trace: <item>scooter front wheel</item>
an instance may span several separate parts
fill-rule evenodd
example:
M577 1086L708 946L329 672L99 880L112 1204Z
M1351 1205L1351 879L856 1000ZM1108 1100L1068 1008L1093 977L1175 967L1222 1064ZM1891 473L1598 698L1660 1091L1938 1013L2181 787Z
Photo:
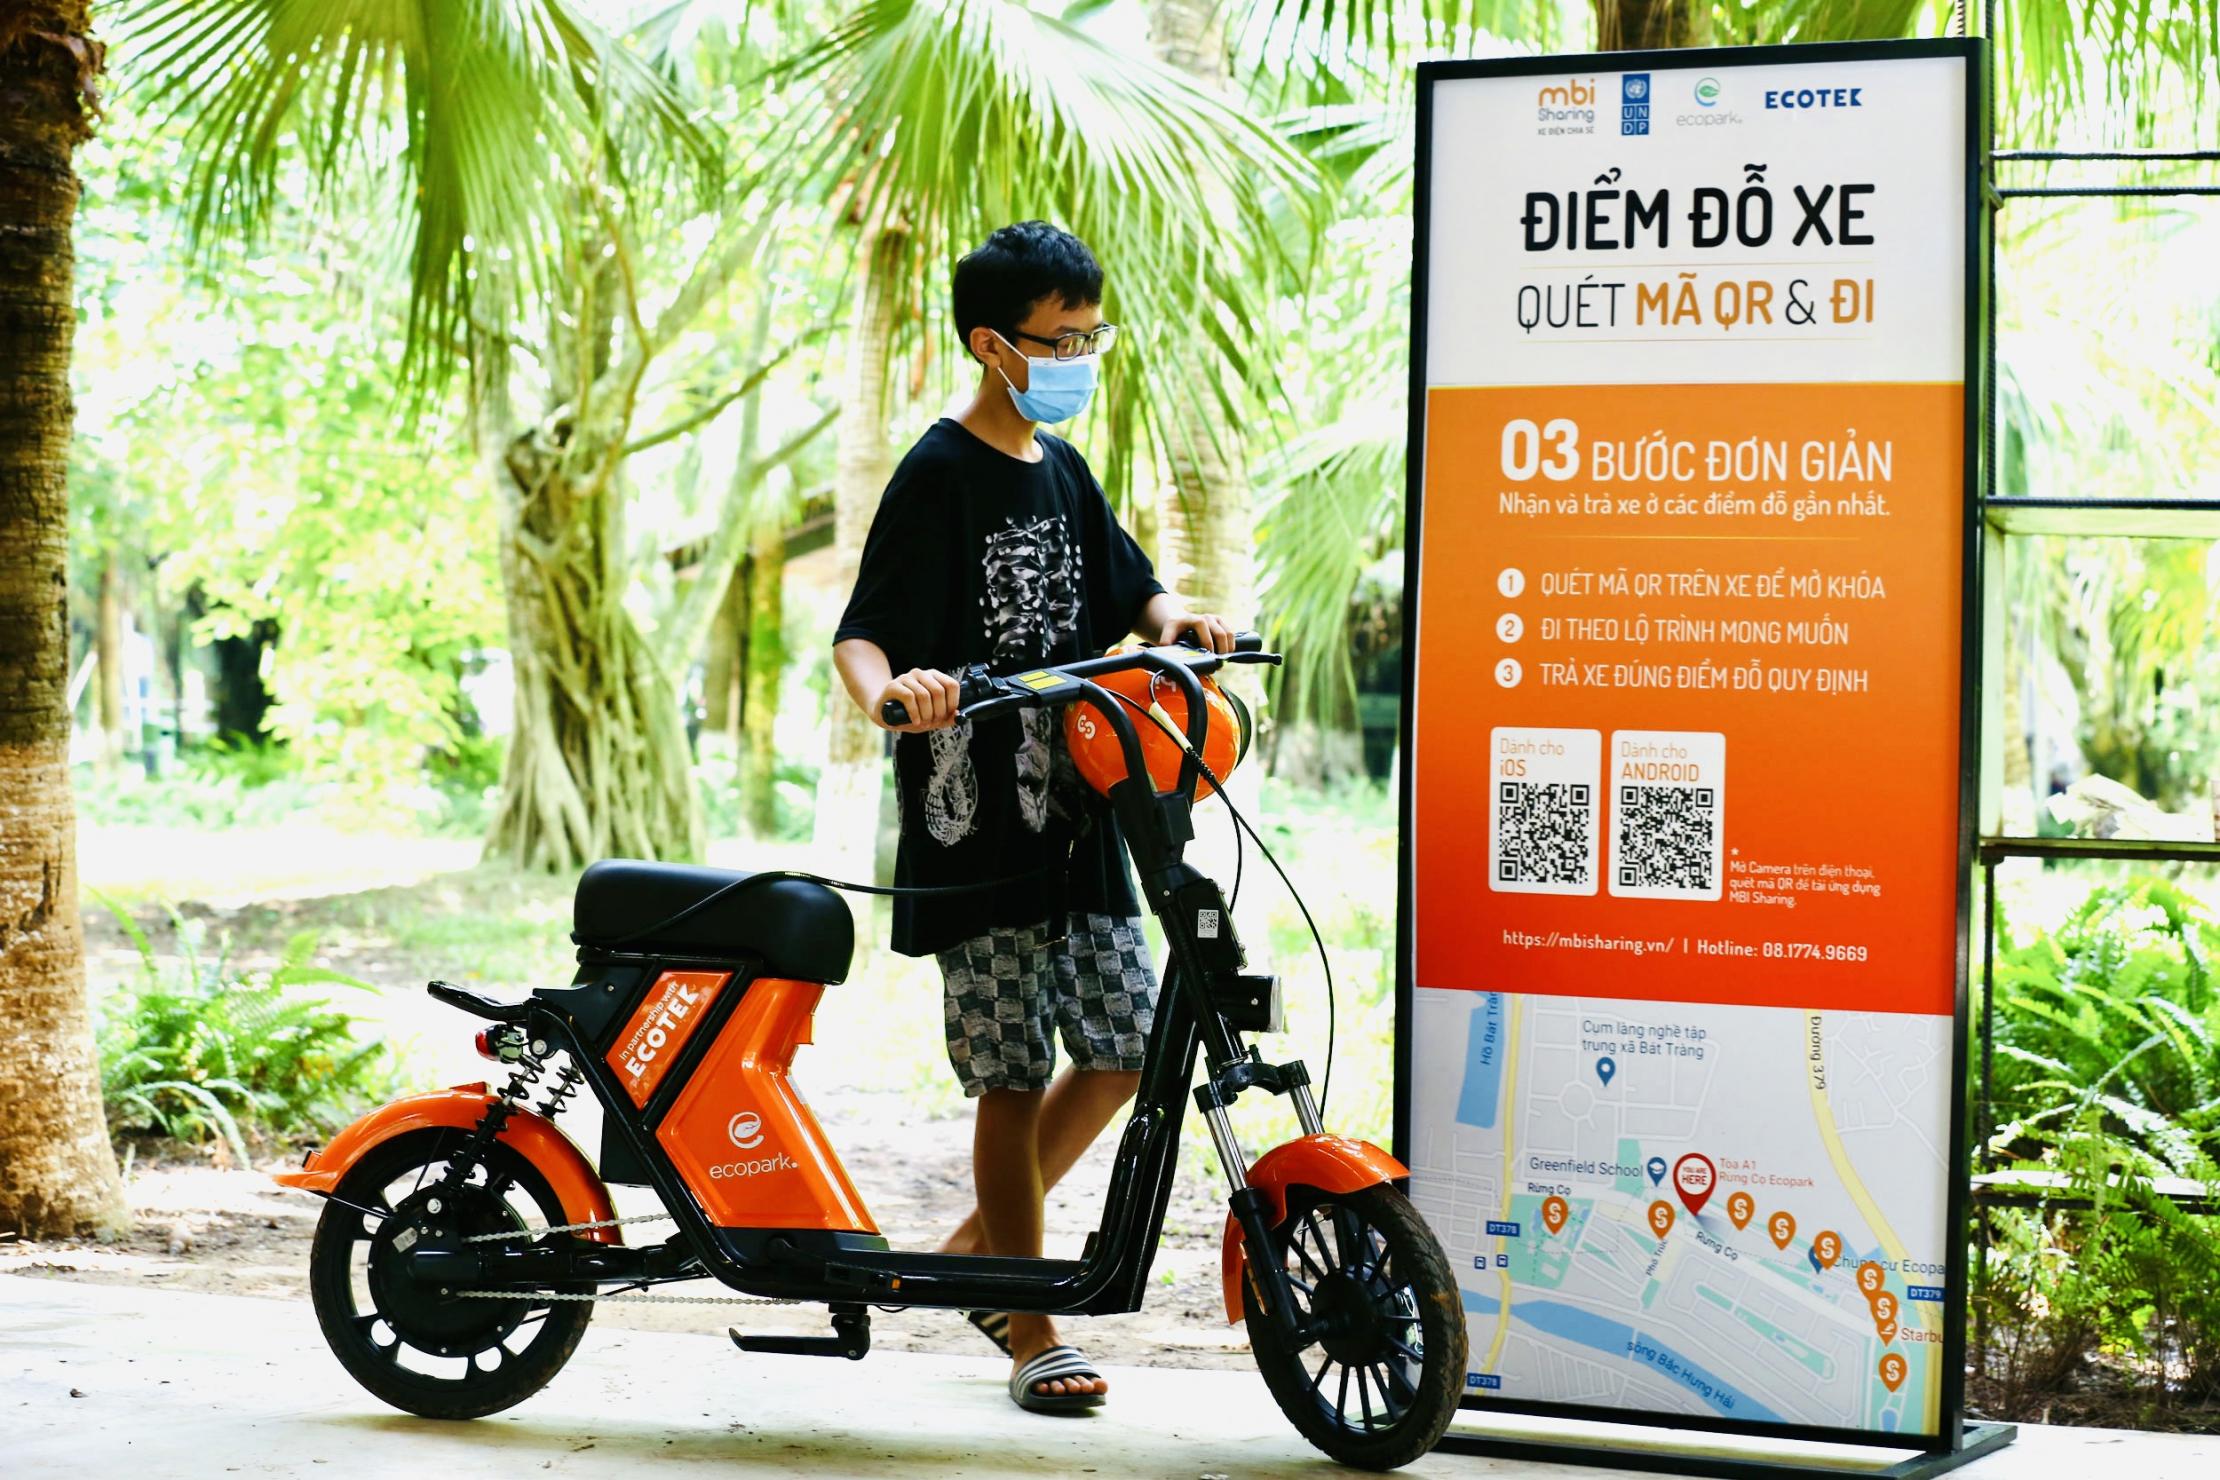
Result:
M1275 1257L1285 1271L1299 1320L1317 1335L1298 1347L1262 1307L1254 1277L1243 1281L1246 1326L1255 1359L1278 1405L1309 1442L1340 1463L1372 1470L1391 1470L1421 1457L1438 1442L1458 1408L1467 1360L1467 1330L1454 1276L1438 1240L1406 1198L1385 1184L1329 1196L1308 1188L1291 1189L1287 1217L1273 1232Z
M529 1292L508 1300L478 1298L444 1290L411 1277L406 1251L427 1235L519 1232L565 1222L559 1199L546 1179L517 1151L496 1141L462 1188L439 1194L436 1188L463 1139L460 1133L430 1132L406 1135L373 1149L341 1179L320 1218L311 1251L310 1289L321 1329L336 1357L367 1391L396 1408L430 1418L471 1419L509 1408L545 1386L573 1354L593 1313L589 1301L551 1301Z

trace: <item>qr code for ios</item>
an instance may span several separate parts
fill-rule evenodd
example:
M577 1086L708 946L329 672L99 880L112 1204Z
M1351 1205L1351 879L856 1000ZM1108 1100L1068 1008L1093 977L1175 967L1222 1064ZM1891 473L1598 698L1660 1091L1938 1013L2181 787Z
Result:
M1496 880L1498 884L1592 886L1591 864L1594 857L1595 811L1593 787L1582 783L1498 782Z

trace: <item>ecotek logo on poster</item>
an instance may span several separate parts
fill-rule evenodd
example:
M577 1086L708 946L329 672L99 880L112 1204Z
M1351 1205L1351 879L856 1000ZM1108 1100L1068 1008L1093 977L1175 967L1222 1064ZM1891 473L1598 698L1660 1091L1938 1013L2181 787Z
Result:
M1595 79L1588 78L1541 86L1537 93L1537 133L1543 135L1586 135L1595 133Z

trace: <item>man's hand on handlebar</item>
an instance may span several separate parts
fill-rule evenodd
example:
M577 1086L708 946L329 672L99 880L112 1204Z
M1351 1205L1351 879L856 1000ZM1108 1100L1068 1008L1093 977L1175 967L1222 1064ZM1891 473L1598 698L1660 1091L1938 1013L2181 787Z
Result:
M881 727L899 733L921 733L950 727L955 721L960 689L956 678L939 670L916 668L891 680L867 710ZM907 723L890 723L886 715L889 704L899 704L907 717Z
M1191 633L1194 645L1220 655L1234 652L1235 632L1231 625L1215 615L1178 612L1163 620L1158 642L1163 645L1173 645Z

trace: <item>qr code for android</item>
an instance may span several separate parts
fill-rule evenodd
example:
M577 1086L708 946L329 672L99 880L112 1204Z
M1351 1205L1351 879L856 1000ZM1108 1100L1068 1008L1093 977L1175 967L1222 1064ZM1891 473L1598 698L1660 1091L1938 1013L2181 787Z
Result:
M1502 884L1543 885L1592 885L1590 867L1594 852L1595 815L1593 787L1580 783L1537 783L1499 782L1497 816L1497 883Z
M1617 887L1709 892L1717 888L1719 806L1716 787L1620 786L1613 859Z

